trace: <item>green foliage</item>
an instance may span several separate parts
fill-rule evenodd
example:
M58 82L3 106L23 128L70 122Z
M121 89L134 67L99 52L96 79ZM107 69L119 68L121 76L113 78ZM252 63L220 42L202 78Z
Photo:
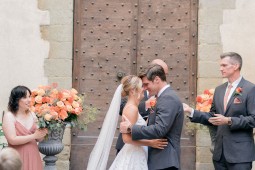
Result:
M77 118L72 120L74 121L71 121L71 126L73 127L77 127L82 130L86 130L87 128L88 123L95 121L96 117L96 116L98 113L98 112L97 108L88 106L84 106L84 109L82 114L80 115L82 116L76 117Z
M0 136L4 136L3 130L2 127L2 123L0 123Z
M197 123L190 122L190 120L187 120L187 121L184 127L185 129L185 134L193 135L195 134L197 130L205 130L208 128L206 127L208 126Z
M2 127L2 123L0 123L0 137L3 136L4 136L3 130ZM6 143L2 143L0 138L0 147L3 148L8 146L8 144Z

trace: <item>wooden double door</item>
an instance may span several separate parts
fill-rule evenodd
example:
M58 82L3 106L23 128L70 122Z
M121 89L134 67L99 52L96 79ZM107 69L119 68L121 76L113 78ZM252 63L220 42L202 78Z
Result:
M70 169L75 170L82 170L86 169L90 153L97 139L106 113L111 101L114 92L123 76L131 74L137 74L143 69L148 66L153 59L159 58L164 60L169 65L169 74L167 78L168 83L176 90L183 102L187 102L194 101L196 90L197 36L197 0L128 0L74 0L74 47L73 58L74 62L73 69L73 86L79 90L79 92L85 94L85 103L98 109L99 113L95 122L89 124L87 131L80 131L76 129L72 131L71 162ZM195 138L194 133L188 133L185 119L181 143L181 158L182 170L190 170L195 169ZM116 152L114 148L118 134L117 128L109 159L108 167L114 159Z

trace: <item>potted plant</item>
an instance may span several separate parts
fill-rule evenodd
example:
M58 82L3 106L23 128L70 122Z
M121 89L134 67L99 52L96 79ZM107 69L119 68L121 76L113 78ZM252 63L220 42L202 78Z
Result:
M78 94L77 90L73 89L73 88L69 90L65 89L57 89L57 85L55 83L49 86L40 86L36 89L32 91L31 98L31 111L35 112L38 118L38 124L39 128L48 128L48 134L43 141L39 142L39 151L45 155L46 155L43 159L45 162L45 169L55 169L55 162L57 161L57 157L55 155L59 153L63 150L64 146L62 142L64 131L66 124L70 124L72 126L70 127L77 126L84 129L87 123L95 119L96 109L84 105L84 96ZM79 119L80 116L84 119Z

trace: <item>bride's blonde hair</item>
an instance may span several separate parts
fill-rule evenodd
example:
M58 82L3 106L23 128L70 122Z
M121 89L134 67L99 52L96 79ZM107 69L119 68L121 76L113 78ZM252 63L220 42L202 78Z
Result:
M123 97L128 96L131 89L132 90L134 89L136 92L137 90L142 88L142 80L138 77L134 75L127 75L129 76L125 76L121 81L121 82L123 86L122 93L121 92L122 96Z

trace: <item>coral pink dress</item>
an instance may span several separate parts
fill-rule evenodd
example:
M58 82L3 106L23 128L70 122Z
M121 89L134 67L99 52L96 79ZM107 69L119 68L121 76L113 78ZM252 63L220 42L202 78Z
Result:
M25 144L19 145L13 145L9 144L9 146L17 150L19 153L21 157L22 163L22 169L25 170L43 170L43 166L40 154L39 153L38 146L36 140L34 140ZM32 126L29 130L16 120L15 123L16 135L19 136L24 136L33 134L36 130L37 129L35 121Z

